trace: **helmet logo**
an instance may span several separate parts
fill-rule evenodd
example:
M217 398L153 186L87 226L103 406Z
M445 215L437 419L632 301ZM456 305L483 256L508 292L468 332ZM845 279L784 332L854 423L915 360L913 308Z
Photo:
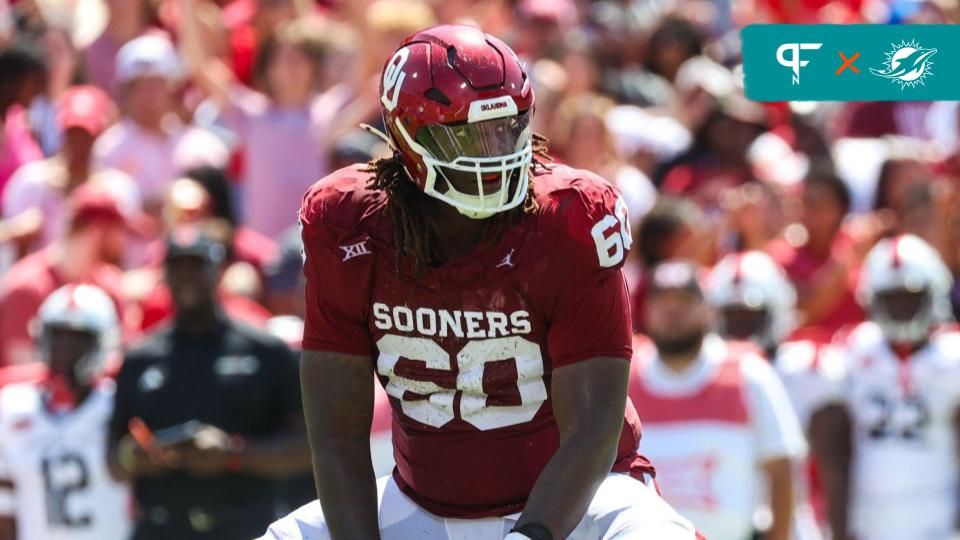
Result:
M392 111L397 105L399 98L399 91L404 81L406 74L402 70L409 57L409 49L405 47L397 51L386 66L383 76L383 93L381 97L381 101L383 105L388 111Z

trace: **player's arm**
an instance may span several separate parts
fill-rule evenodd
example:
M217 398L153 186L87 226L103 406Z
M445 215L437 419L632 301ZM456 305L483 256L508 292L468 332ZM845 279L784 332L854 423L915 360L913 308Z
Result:
M629 363L620 358L598 357L553 370L551 397L561 442L559 449L542 472L534 486L516 528L529 524L540 524L547 528L555 539L566 538L581 519L600 484L610 471L615 459L623 421L629 376Z
M241 457L241 464L240 469L245 472L271 478L282 478L305 471L310 467L310 455L304 431L304 420L302 416L296 415L287 419L284 431L269 439L249 441L245 444Z
M763 466L769 488L769 504L772 516L772 524L765 537L770 540L789 540L791 533L791 529L794 506L794 490L793 475L794 461L788 458L780 458L766 461Z
M304 411L313 460L315 484L323 513L333 539L379 539L379 533L376 482L370 450L370 433L373 417L374 393L372 367L369 357L317 351L304 350L300 369Z
M16 508L15 499L15 485L9 478L2 474L3 470L3 466L0 462L0 540L16 540L16 529L15 512Z
M960 462L960 406L954 410L952 421L953 428L955 435L955 449L957 462ZM955 533L960 533L960 506L958 506L954 520L954 529Z
M0 516L0 540L16 540L16 524L15 519L11 516Z
M809 437L812 457L817 468L827 501L828 511L828 519L833 540L848 540L848 510L850 499L849 484L850 468L853 446L851 421L848 412L842 404L834 403L821 408L812 415L809 428Z
M12 474L6 461L2 457L5 451L0 443L0 540L16 540L16 522L15 518L16 512L16 486L12 478ZM5 432L0 432L0 439L8 434ZM4 380L0 379L0 388L4 384Z
M300 380L302 399L318 497L332 539L379 539L378 510L375 475L370 450L370 437L374 406L373 354L376 349L372 342L367 323L372 266L344 265L336 247L343 242L338 231L354 229L356 208L342 191L326 187L343 179L330 176L317 184L305 195L300 215L303 245L305 285L305 311L302 359L300 363Z
M766 360L756 355L745 355L741 361L742 372L747 383L747 395L757 443L759 461L764 471L769 489L769 503L772 515L772 523L766 537L772 540L786 540L790 538L793 519L795 486L794 482L795 466L799 459L803 459L808 450L802 429L782 383L774 370Z
M620 267L628 252L631 241L626 205L604 181L584 173L575 190L568 190L559 202L557 215L547 208L544 216L561 218L562 227L558 230L555 250L558 260L569 261L557 275L558 289L548 289L553 306L547 344L552 363L551 399L560 440L559 448L535 482L517 526L538 524L548 529L554 539L566 538L582 518L594 495L615 461L623 423L629 377L632 335L628 292Z
M210 51L209 43L215 38L216 29L212 26L211 18L215 19L221 14L211 3L194 0L180 0L181 23L179 45L181 55L186 60L194 80L209 96L219 103L223 103L227 100L231 88L237 84L235 76L227 65Z

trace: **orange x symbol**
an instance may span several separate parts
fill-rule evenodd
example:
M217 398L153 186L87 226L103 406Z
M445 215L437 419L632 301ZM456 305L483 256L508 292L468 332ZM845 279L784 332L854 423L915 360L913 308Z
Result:
M858 74L860 73L859 69L852 63L860 56L860 52L856 52L848 59L842 52L838 51L839 56L843 59L843 63L837 70L835 74L840 75L843 71L849 67L852 71Z

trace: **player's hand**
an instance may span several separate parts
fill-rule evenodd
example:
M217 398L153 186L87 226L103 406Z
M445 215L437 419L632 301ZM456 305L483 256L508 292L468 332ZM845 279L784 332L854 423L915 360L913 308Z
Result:
M145 448L132 436L128 434L119 441L117 452L119 462L122 468L133 474L143 474L165 469L174 469L180 466L182 458L181 452L175 447L154 447L149 449Z
M238 447L237 439L215 426L205 424L194 436L191 442L185 446L183 454L183 465L185 470L197 476L212 476L221 474L232 468L242 449Z

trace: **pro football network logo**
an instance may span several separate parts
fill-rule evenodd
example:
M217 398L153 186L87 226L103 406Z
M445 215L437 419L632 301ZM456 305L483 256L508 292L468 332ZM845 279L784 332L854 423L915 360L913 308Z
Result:
M793 74L792 81L792 85L799 85L800 81L800 71L802 67L806 67L810 61L801 59L801 50L817 50L821 48L822 43L784 43L779 46L776 52L776 57L779 64L792 70ZM787 55L788 51L790 54L788 59Z
M931 57L938 51L934 48L925 49L915 40L903 41L899 44L891 44L892 48L890 52L885 53L886 59L883 69L870 68L870 72L877 76L886 78L899 85L901 90L909 87L913 87L924 84L924 80L933 74Z

